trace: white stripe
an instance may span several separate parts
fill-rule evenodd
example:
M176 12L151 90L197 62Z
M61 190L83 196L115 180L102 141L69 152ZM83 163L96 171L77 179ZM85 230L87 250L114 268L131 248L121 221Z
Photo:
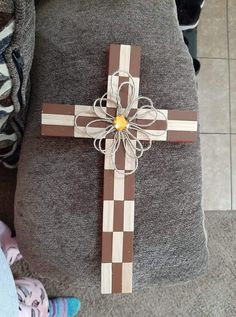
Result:
M119 66L119 70L130 73L130 66L131 50L131 46L129 45L121 45L120 48L120 57ZM126 76L128 75L120 71L119 76Z
M101 293L104 294L111 294L112 292L112 264L110 263L102 263L101 266Z
M112 155L106 154L105 156L104 169L107 170L114 170L114 164L112 159ZM114 139L106 139L105 148L107 149L111 147L111 145L114 141Z
M0 89L0 96L4 96L2 95L6 94L6 92L10 91L12 87L12 80L10 79L6 81L5 81L1 88Z
M133 155L134 155L130 146L127 146L127 150L125 154L125 170L128 171L133 170L135 167L135 160L134 158L129 156L128 154ZM132 143L135 149L136 146L136 142L135 140L131 140Z
M122 293L132 293L132 277L133 263L123 263L122 266Z
M103 232L113 232L114 214L114 202L113 200L109 201L108 200L104 200L103 205Z
M198 122L196 121L190 121L172 120L168 120L168 130L171 131L197 131L198 129Z
M107 107L110 108L117 108L116 101L114 98L114 93L116 93L118 92L119 76L113 76L109 75L108 78L107 95L108 100L107 103Z
M87 134L86 129L85 127L76 127L75 125L74 132L74 137L77 138L91 138L89 139L93 138L91 136ZM104 128L89 127L88 130L89 134L94 135L95 137L100 134L104 131Z
M42 116L42 124L47 125L51 125L68 126L74 126L74 115L69 115L49 114L43 113Z
M6 64L4 63L5 64L0 64L0 73L5 76L9 77L10 76L8 68Z
M125 200L124 199L124 191L125 179L125 175L120 173L116 171L114 171L114 200L121 201Z
M123 232L113 232L112 250L112 262L115 263L122 263L123 257Z
M140 78L138 77L133 77L135 88L135 93L133 97L135 99L137 99L139 96L139 92ZM132 100L131 101L132 94L132 90L131 86L129 86L129 90L128 94L129 94L128 102L129 104ZM138 107L138 100L136 100L136 101L133 105L132 110L133 108L137 109ZM129 79L129 82L132 83L131 79Z
M5 107L4 107L0 105L0 111L3 111L9 114L9 113L13 112L14 108L14 106L13 105Z
M134 212L135 206L134 201L124 201L124 231L127 232L133 232L134 230Z
M75 116L81 114L81 116L93 116L94 114L93 108L92 106L80 105L75 105L75 111L74 109L75 115Z
M138 109L137 116L138 119L142 119L153 120L155 117L155 113L152 111L145 109ZM164 109L159 110L158 108L157 116L157 120L163 120L165 121L168 117L168 110L162 110Z
M146 133L147 132L151 134L149 135L152 141L166 141L167 139L167 131L162 130L154 132L156 131L152 130L147 130L145 129ZM137 132L137 138L141 141L147 141L149 140L147 136L144 136L146 135L140 132Z
M14 24L15 24L13 20L11 23L0 32L0 41L2 40L13 33L14 29Z
M97 117L96 113L94 111L93 106L75 105L75 116L92 117ZM98 113L100 117L106 118L106 117L105 113L101 110L98 102L98 105L96 107ZM106 113L106 107L102 107L102 108Z
M1 134L0 135L0 142L3 141L9 140L15 142L17 140L17 136L16 133L11 133L13 134L8 135L4 133L3 133Z

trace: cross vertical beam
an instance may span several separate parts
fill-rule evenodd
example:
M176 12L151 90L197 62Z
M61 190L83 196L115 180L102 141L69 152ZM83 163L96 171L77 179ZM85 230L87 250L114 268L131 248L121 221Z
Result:
M135 174L128 175L122 174L114 170L114 166L111 155L105 154L104 179L104 194L103 217L102 242L101 286L101 291L103 294L118 293L132 293L133 252L134 222ZM108 86L107 91L109 99L112 99L112 90L117 91L121 84L129 80L128 73L134 78L136 96L137 98L139 93L140 71L140 48L126 45L111 45L110 48L108 78ZM125 152L124 148L121 144L114 158L118 170L125 172L132 170L135 163L134 159L130 158ZM120 91L121 99L121 104L124 108L128 105L131 92L126 84ZM108 101L107 104L107 113L114 114L114 104ZM107 149L111 144L112 140L108 138L105 140ZM118 74L111 80L111 76L118 70L120 70ZM138 104L134 104L133 108L137 109Z

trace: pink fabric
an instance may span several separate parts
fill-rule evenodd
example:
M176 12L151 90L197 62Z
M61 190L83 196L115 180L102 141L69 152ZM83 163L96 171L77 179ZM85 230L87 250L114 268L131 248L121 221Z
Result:
M23 278L15 281L17 294L18 294L18 297L22 314L20 314L20 317L28 317L28 313L30 312L30 313L29 317L35 316L36 317L48 317L48 308L49 304L47 295L45 290L42 284L37 280L29 278ZM33 315L32 311L34 311Z
M48 310L49 304L48 297L44 288L42 284L37 280L29 278L24 278L15 280L16 289L18 297L19 303L19 317L48 317ZM22 258L15 238L12 238L10 229L0 220L0 247L3 251L10 266L15 262Z

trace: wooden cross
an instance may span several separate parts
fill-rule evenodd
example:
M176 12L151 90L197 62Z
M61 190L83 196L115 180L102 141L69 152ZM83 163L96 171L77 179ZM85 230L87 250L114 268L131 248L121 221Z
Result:
M112 160L111 155L106 154L104 168L103 213L102 243L101 286L101 290L102 294L120 293L132 293L133 252L135 197L135 173L128 175L119 171L128 172L134 168L135 160L125 151L124 146L120 145ZM97 119L92 106L51 104L43 104L42 111L42 135L47 136L54 136L82 138L89 137L85 128L89 122ZM151 126L142 128L146 131L151 132L157 131L161 133L151 135L152 141L193 142L196 140L198 127L197 120L197 113L193 111L165 110L160 110L160 114L157 119ZM130 79L127 74L132 75L135 86L136 96L137 98L139 93L140 71L140 48L135 46L111 44L110 49L108 79L108 87L107 91L108 97L112 98L112 91L117 91L121 84ZM120 91L121 105L125 109L130 101L130 89L128 85L124 85ZM104 108L107 113L114 116L114 125L117 125L117 116L115 104L108 100ZM89 127L89 131L98 134L104 130L106 123L97 121ZM144 124L151 121L150 113L145 114L143 111L140 118L137 114L137 122ZM110 134L105 138L105 148L109 147L113 141L114 135ZM137 139L143 141L147 140L144 133L136 132ZM138 101L132 105L132 114L138 111ZM135 147L136 140L131 140ZM123 128L118 125L120 129L126 128L126 123ZM110 79L113 75L113 83ZM117 168L114 167L114 159Z

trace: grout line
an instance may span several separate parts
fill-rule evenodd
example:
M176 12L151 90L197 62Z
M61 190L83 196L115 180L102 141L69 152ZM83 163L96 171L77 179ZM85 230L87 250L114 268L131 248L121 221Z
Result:
M222 58L224 57L210 57L202 56L198 56L198 59L206 59L221 60L228 60L228 58L226 57Z
M201 56L196 57L199 59L208 59L206 60L210 59L211 61L211 59L216 60L229 60L232 61L230 60L235 61L236 59L236 58L232 58L222 57L214 57L216 56L213 57Z
M201 59L219 59L225 61L229 60L232 61L236 61L236 58L230 57L231 58L226 57L222 57L210 56L199 56L196 58Z
M200 132L200 135L236 135L236 133L224 132Z
M233 169L232 162L232 139L231 134L232 130L231 119L231 78L230 59L230 52L229 33L229 4L228 0L226 0L226 12L227 30L227 39L228 57L228 72L229 90L229 129L230 133L229 137L230 145L230 176L231 202L231 210L233 210L233 176L232 174L233 172L232 167Z

